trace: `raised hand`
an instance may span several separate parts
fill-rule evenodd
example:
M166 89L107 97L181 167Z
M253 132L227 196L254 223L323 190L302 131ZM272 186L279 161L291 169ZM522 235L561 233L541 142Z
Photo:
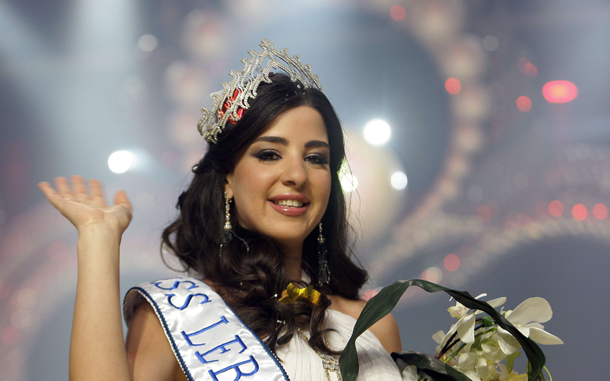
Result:
M130 223L132 207L127 195L124 191L117 192L114 198L114 205L106 205L101 182L94 179L89 180L90 193L86 190L85 182L81 176L72 176L72 189L65 177L55 177L55 184L57 191L47 182L37 184L52 205L74 225L80 233L89 228L105 228L121 236Z

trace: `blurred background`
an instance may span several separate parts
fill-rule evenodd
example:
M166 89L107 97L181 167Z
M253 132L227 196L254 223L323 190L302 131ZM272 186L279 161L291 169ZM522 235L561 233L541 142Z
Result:
M45 200L35 183L73 174L103 180L109 198L120 188L127 191L135 207L134 219L122 242L122 290L138 283L173 274L163 263L159 248L161 231L174 216L177 197L190 180L190 169L207 149L196 128L200 107L212 105L209 95L230 79L228 70L241 70L241 60L265 38L311 65L347 130L350 168L342 173L342 186L351 203L351 220L357 231L354 251L370 271L371 280L363 292L365 299L396 279L421 278L490 298L507 296L506 310L535 295L548 299L555 313L545 329L563 339L566 345L542 347L555 380L603 379L610 310L608 301L610 232L610 3L600 0L487 1L483 0L243 0L221 1L169 0L130 1L38 0L0 0L0 380L63 380L68 378L68 352L76 279L76 231ZM446 310L454 304L447 297L409 290L394 312L401 328L403 347L434 353L433 333L455 323Z

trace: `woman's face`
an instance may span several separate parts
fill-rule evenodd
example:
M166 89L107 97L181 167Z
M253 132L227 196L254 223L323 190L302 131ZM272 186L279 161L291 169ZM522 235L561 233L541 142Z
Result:
M330 161L330 150L326 128L321 116L313 107L301 106L289 110L277 116L244 152L239 156L234 169L226 178L225 190L234 200L238 222L242 227L262 234L274 240L285 250L301 250L304 240L320 221L326 209L329 199L331 187Z

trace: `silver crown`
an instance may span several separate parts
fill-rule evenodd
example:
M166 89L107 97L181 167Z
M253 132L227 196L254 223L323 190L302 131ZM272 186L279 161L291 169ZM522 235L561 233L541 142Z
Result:
M201 109L203 115L198 123L198 132L211 144L218 143L218 136L223 130L227 122L235 123L240 120L243 112L249 108L249 100L256 97L258 87L261 82L272 83L268 75L273 71L279 69L288 74L293 82L299 82L308 89L314 87L321 91L322 89L317 75L312 73L310 65L303 65L298 55L290 57L286 48L277 51L268 39L263 39L260 45L263 49L261 53L252 50L248 51L252 59L241 59L244 66L241 72L233 70L229 74L233 77L233 81L222 83L223 90L211 94L214 101L211 111L205 108Z

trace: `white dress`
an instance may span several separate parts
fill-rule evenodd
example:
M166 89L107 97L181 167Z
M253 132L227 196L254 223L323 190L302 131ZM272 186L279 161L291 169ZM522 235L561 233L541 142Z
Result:
M295 335L288 344L276 347L276 354L282 360L282 364L291 381L326 381L327 377L323 367L322 359L308 344L306 340L299 335ZM362 381L386 381L401 380L401 376L396 364L377 338L371 331L367 330L356 341L359 364L359 374L357 380ZM342 350L351 336L356 320L350 316L336 310L326 309L326 327L336 330L327 334L327 343L331 350ZM332 381L338 380L336 372L329 372Z

